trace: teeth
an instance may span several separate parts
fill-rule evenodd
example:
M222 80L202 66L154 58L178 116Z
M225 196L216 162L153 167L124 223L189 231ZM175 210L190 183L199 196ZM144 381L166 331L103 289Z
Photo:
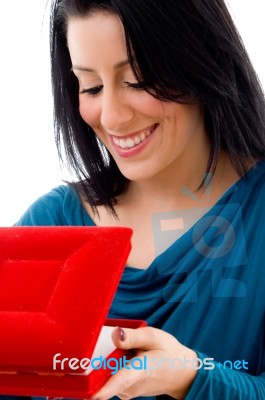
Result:
M133 139L130 138L126 140L126 147L130 148L134 147L135 144Z
M113 137L113 140L116 145L119 145L120 144L120 140L115 137Z
M144 141L146 137L146 135L144 131L142 134L141 132L140 139L142 141Z
M116 138L118 137L113 137L113 140L116 145L124 149L127 148L132 148L137 145L144 141L146 138L150 136L151 132L152 129L148 128L150 129L145 129L139 136L135 136L132 138L122 139Z
M127 147L126 144L126 140L124 139L120 139L119 142L119 146L122 148L126 148Z
M146 133L146 137L150 136L151 132L151 130L149 129L145 131Z
M141 141L141 139L137 136L135 137L134 138L134 142L136 145L140 143Z

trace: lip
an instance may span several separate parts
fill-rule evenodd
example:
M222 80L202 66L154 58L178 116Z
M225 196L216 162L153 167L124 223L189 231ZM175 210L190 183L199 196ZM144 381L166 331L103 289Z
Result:
M153 125L152 126L152 130L153 129L151 133L145 140L134 147L125 149L120 147L114 143L114 138L119 138L117 139L125 138L123 139L130 138L134 138L132 137L139 135L142 131L143 133L143 129L137 132L128 135L120 136L109 135L111 142L112 145L118 154L120 156L126 158L132 157L137 155L143 151L146 146L148 146L149 142L153 139L154 134L156 133L157 129L159 126L159 124L155 124ZM145 129L149 129L151 127L149 127Z
M157 125L159 124L154 124L144 129L138 130L140 131L135 132L125 135L116 136L116 135L109 134L110 136L118 139L122 139L133 138L136 136L138 136L144 131L150 129L152 129Z

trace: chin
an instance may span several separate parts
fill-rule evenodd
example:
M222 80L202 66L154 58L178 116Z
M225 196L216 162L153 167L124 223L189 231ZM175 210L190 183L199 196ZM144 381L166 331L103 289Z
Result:
M133 169L132 167L129 171L128 169L124 170L120 169L122 175L130 181L135 181L135 182L139 181L143 181L152 178L154 175L154 173L149 173L146 171L133 171Z

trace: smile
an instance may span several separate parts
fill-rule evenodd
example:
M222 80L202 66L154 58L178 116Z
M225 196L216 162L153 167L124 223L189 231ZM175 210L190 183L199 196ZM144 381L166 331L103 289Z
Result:
M120 138L112 136L114 144L122 149L131 149L137 146L146 140L153 132L156 128L158 124L156 124L152 126L143 130L143 131L137 133L130 137L131 136L124 138Z

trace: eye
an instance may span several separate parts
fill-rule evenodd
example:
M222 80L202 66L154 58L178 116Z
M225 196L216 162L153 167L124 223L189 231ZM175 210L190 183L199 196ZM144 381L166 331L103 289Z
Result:
M138 90L143 90L144 88L144 83L142 82L138 82L132 83L125 81L125 83L128 87Z
M85 89L83 89L78 93L82 94L87 93L92 96L96 96L98 94L102 91L103 85L99 85L91 88Z

